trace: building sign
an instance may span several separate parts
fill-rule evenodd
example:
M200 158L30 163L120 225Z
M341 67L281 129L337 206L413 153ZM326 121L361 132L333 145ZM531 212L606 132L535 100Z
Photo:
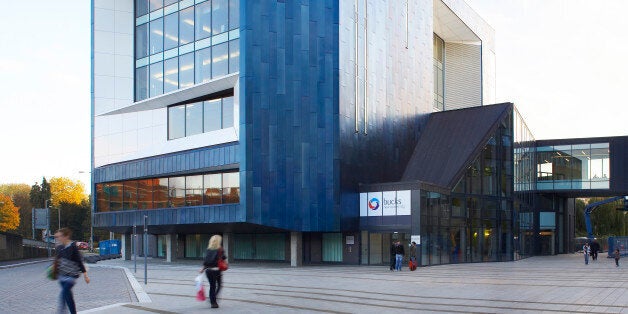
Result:
M354 236L346 236L346 243L347 245L351 245L355 244L355 240Z
M50 209L44 208L37 208L33 209L33 221L34 229L46 229L50 226L48 221L49 215L48 210Z
M390 191L378 192L360 193L360 216L364 217L367 216L386 216L407 215L411 214L411 190L404 190L402 191Z

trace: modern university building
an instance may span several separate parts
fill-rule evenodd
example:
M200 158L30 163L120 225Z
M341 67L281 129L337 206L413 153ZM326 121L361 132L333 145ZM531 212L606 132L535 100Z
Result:
M133 226L141 233L145 215L148 223L148 255L168 260L202 257L210 235L221 234L229 259L309 263L388 264L391 241L418 241L421 265L466 262L515 260L529 255L567 253L573 241L575 196L628 194L628 166L621 162L628 157L628 137L535 141L512 103L494 104L495 86L494 30L462 0L406 1L382 0L263 0L120 0L116 1L94 0L92 6L92 185L94 227L109 230L121 236L125 258L130 258Z

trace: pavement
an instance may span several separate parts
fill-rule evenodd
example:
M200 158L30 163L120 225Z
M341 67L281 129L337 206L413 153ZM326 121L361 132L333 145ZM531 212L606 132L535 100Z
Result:
M94 289L99 280L108 281L112 278L95 275L118 272L129 276L128 287L123 283L104 287L106 292L131 290L136 293L134 301L127 301L119 294L108 299L108 305L98 307L79 302L79 309L86 313L204 313L208 311L230 313L488 313L628 313L628 263L616 268L612 259L602 258L585 266L581 253L552 256L540 256L513 262L461 264L424 267L412 272L405 268L400 272L390 272L387 266L345 266L331 265L291 268L285 264L235 263L223 275L223 288L218 301L220 308L210 310L208 302L195 301L194 280L202 262L185 260L168 263L158 259L148 259L148 285L144 285L143 260L138 260L136 274L132 261L114 260L102 261L91 267L92 281L88 287L82 282L74 289L75 295L85 293L85 289ZM32 313L16 309L4 300L8 289L3 286L0 295L0 311ZM5 282L6 272L14 270L0 270L0 282ZM58 287L54 286L52 290L58 294ZM36 312L46 312L49 307Z

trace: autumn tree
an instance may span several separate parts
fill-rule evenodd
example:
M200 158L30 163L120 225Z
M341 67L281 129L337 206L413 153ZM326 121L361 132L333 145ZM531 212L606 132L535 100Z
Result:
M52 205L56 207L60 206L61 203L76 204L81 204L87 197L85 192L84 185L79 181L74 181L68 178L64 177L53 177L50 181L50 189L51 195Z
M26 238L32 238L32 210L33 206L30 201L30 193L31 187L26 184L0 184L0 194L2 194L10 197L15 205L19 210L20 223L18 227L14 232Z
M46 208L46 201L50 202L51 196L50 185L47 181L43 176L41 185L36 183L31 187L30 196L30 201L33 207L38 208Z
M9 196L4 195L0 195L0 231L4 231L13 230L18 228L20 220L18 208L14 204L12 200Z

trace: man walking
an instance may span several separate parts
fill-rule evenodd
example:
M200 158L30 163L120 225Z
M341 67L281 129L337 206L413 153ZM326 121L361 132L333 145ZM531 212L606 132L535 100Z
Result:
M589 255L591 251L590 248L589 244L588 242L584 244L583 248L583 252L585 260L585 265L588 265L589 259Z
M600 250L600 246L598 242L595 240L594 239L591 245L591 254L593 261L596 261L598 256L598 251Z
M403 258L405 254L404 248L400 241L398 241L396 242L395 251L396 262L395 267L396 271L401 271Z

